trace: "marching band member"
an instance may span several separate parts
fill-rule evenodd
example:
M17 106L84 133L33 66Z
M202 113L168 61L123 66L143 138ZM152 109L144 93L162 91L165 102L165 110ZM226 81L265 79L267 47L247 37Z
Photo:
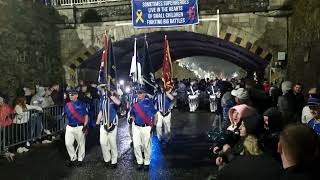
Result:
M219 89L213 84L215 83L211 83L211 85L209 87L207 91L208 91L210 106L210 111L212 112L216 112L218 108L218 99L221 98L221 93Z
M83 160L85 156L85 133L87 129L88 117L88 113L85 104L79 100L78 99L78 90L74 89L70 89L69 92L70 102L68 102L65 106L65 112L67 116L68 120L68 125L66 126L65 139L65 143L68 153L70 157L70 165L73 165L80 164ZM74 140L76 140L78 145L77 146L76 150L75 151L74 144ZM77 156L76 151L78 151L78 155ZM78 160L78 163L76 163L76 160Z
M199 94L197 89L196 88L195 83L194 81L190 83L190 86L188 90L187 91L188 95L189 103L190 112L195 112L198 106L198 98Z
M170 103L174 98L171 94L172 89L168 91L165 91L163 85L163 83L161 83L160 86L160 92L159 92L155 95L154 104L155 102L155 107L157 111L158 120L156 125L157 135L158 138L161 143L162 139L162 125L164 125L164 130L165 136L167 139L167 143L170 139L171 125L171 112Z
M145 170L149 170L150 161L151 153L151 131L153 127L157 122L157 114L152 101L147 97L143 86L137 89L138 101L134 103L131 109L131 120L133 123L132 127L133 139L134 152L138 166L137 165L137 170L142 170L143 166ZM142 155L142 150L144 153L144 158Z
M118 150L117 152L117 128L118 122L117 109L121 102L114 91L110 90L106 85L99 85L102 89L99 106L99 112L97 118L96 124L101 126L100 127L100 143L105 164L107 168L110 164L112 169L117 167Z

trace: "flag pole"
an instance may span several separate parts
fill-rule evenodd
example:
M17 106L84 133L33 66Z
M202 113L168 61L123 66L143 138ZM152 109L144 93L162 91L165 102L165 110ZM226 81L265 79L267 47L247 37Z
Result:
M164 79L164 69L163 67L162 70L162 77L163 81L162 79L163 83L163 92L160 93L163 93L163 97L160 98L162 98L161 102L162 100L162 107L163 105L162 109L163 108L162 110L164 111L163 113L165 113L165 101L166 89L166 83ZM164 55L163 62L162 66L164 67L164 64L166 60L167 48L167 35L165 35L164 46Z
M137 63L138 57L137 59L138 55L137 44L137 39L135 36L135 45L134 49L135 53L134 51L135 55L135 60L136 58L135 62L136 66L136 71L135 75L136 81L138 84L139 87L139 72L138 61Z
M106 74L105 78L106 76L107 84L107 93L109 92L110 92L110 79L108 75L110 74L109 69L110 69L109 65L108 56L109 44L108 40L109 42L109 37L108 37L106 32L105 31L105 35L107 38L108 46L106 50L105 51L106 54L105 59ZM107 95L107 103L108 101L107 106L108 110L107 115L107 128L109 128L110 116L110 97L108 97L108 93Z

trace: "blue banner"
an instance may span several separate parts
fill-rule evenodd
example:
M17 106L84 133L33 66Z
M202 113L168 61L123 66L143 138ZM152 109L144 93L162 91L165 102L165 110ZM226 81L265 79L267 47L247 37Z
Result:
M142 28L145 27L162 27L177 26L197 24L199 23L198 5L197 0L132 0L132 22L134 27Z

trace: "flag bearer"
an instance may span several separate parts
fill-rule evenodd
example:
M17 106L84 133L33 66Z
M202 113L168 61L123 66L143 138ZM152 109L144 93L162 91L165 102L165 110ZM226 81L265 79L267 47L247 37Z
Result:
M118 151L117 150L117 128L118 122L117 109L118 107L121 103L120 99L116 96L115 91L108 89L106 85L100 85L102 93L101 94L99 105L99 112L97 118L96 124L101 126L100 127L100 143L105 164L106 167L116 168L117 166Z
M163 83L160 83L160 90L156 95L154 101L155 107L157 111L158 120L156 125L157 135L158 138L161 143L162 139L162 126L164 126L164 131L167 142L170 140L171 124L171 112L170 103L174 98L171 94L172 89L168 90L170 91L165 91L163 85Z
M137 89L138 102L134 103L131 109L131 118L133 122L132 128L134 152L138 166L137 165L137 170L143 170L141 169L149 170L150 161L151 153L151 134L153 126L157 123L157 115L154 106L153 102L146 96L144 86ZM144 156L142 156L142 151L144 152Z

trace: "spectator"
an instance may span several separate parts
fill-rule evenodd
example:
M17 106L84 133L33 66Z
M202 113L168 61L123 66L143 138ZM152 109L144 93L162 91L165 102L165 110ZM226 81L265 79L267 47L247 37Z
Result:
M3 127L10 126L12 124L11 113L13 112L9 105L6 103L4 101L3 97L0 97L0 128L5 128Z
M13 120L13 122L15 125L16 134L19 136L15 139L19 141L17 142L24 141L27 139L29 139L31 134L27 134L29 127L30 123L28 123L30 119L30 110L35 110L42 111L42 108L37 106L33 106L26 104L26 98L24 97L18 97L16 100L15 107L14 109L17 114ZM26 152L29 150L25 147L19 147L17 151L19 153ZM27 142L27 146L30 146L30 144L31 143Z
M51 88L51 96L53 101L55 105L63 105L64 101L64 94L62 90L62 87L58 84L54 84Z
M228 114L229 116L229 111L233 106L241 104L250 104L249 96L247 91L243 88L240 88L236 90L232 90L231 93L232 97L228 100L226 100L228 98L227 95L221 98L225 101L225 104L223 106L223 112L222 110L223 116L223 129L226 129L230 124L229 125L230 120Z
M258 140L260 137L263 131L263 120L262 116L257 114L255 110L248 106L248 113L246 117L241 118L241 125L239 128L239 134L241 138L237 143L233 146L229 144L224 145L223 150L223 151L216 160L216 164L221 167L222 167L227 163L231 161L236 157L242 154L243 156L244 152L244 141L247 136L251 135ZM254 147L257 149L261 149L261 145L257 146ZM241 105L244 106L246 105Z
M267 80L265 78L264 81L262 85L263 86L263 90L267 95L269 93L271 86Z
M269 156L267 154L263 154L260 143L258 138L263 130L263 117L257 114L255 114L243 119L243 123L240 128L240 135L244 137L243 146L242 156L238 156L232 161L219 171L217 179L222 180L232 180L236 179L253 180L276 180L280 179L281 175L281 169L278 163Z
M292 86L292 82L288 81L284 81L281 85L281 90L282 88L283 95L278 98L278 102L277 106L280 112L283 113L287 114L287 116L291 117L289 120L289 122L285 122L285 125L294 122L296 122L296 117L297 111L296 113L297 105L295 100L295 96L293 93Z
M11 142L11 135L10 137L11 132L9 129L9 128L4 130L4 128L11 126L12 122L13 112L9 105L4 101L3 97L0 97L0 139L1 137L0 142L6 142L5 146L6 145L9 144L10 140ZM8 161L13 161L14 155L14 154L8 151L8 152L5 153L5 157L6 157ZM5 150L1 147L0 145L0 152Z
M302 91L302 84L298 83L296 83L293 88L293 93L295 98L296 108L296 112L298 117L301 117L302 113L302 110L305 104L304 94L303 96Z
M259 86L258 88L256 82L251 80L247 80L245 86L248 92L250 100L251 100L251 106L252 106L257 109L258 113L262 114L266 109L270 107L271 103L271 99Z
M264 122L265 134L263 138L264 152L270 155L274 158L280 162L281 160L279 155L277 151L277 147L279 139L280 132L282 131L282 115L280 111L276 108L275 107L271 107L263 113L264 118Z
M319 157L319 146L318 142L317 137L313 131L305 125L299 124L291 124L284 129L280 135L280 139L278 147L278 151L281 156L283 167L285 171L283 179L290 180L296 180L294 179L301 180L312 180L319 179L318 175L319 161L318 163Z
M241 104L245 104L250 105L252 104L250 100L249 94L247 90L243 88L238 88L240 89L232 90L231 92L231 96L232 94L235 98L235 100L238 105Z

